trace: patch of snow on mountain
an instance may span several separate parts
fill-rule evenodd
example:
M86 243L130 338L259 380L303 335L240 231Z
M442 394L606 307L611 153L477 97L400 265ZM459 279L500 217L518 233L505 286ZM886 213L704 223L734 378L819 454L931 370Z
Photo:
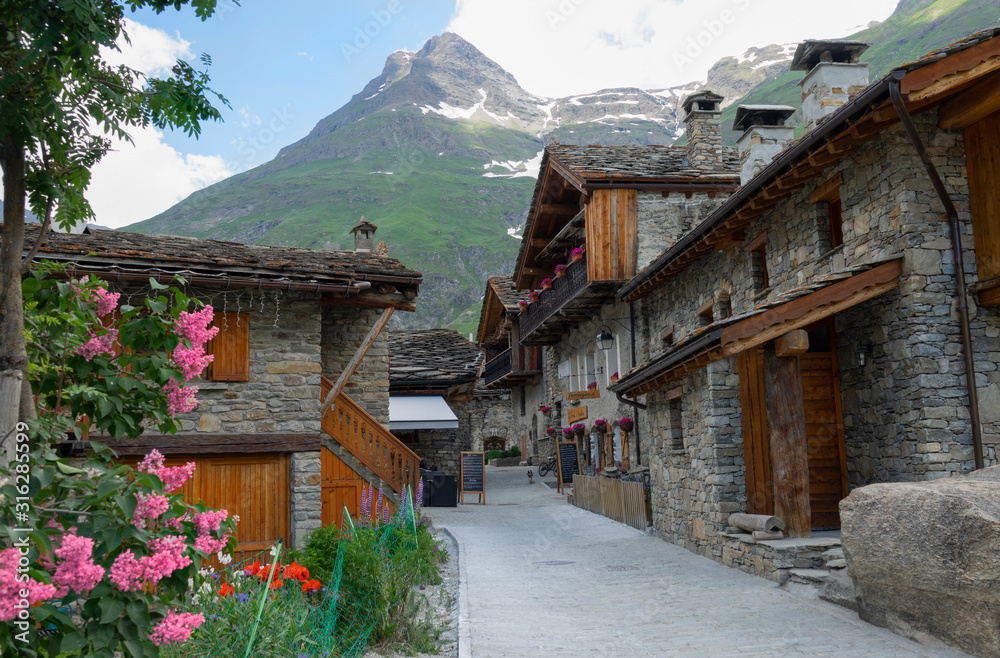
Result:
M370 172L370 174L376 174L393 175L393 172L389 171L372 171L374 172Z
M517 227L509 227L507 230L507 234L511 237L517 240L522 240L523 236L517 234L519 230L523 227L519 226Z
M525 171L516 173L511 178L522 177L529 177L536 178L540 175L541 161L544 154L544 149L537 153L535 157L525 163Z
M786 58L779 58L781 59L770 60L757 64L753 65L751 68L755 70L781 63L788 61Z
M364 99L366 101L370 100L374 98L379 95L379 91L374 94Z

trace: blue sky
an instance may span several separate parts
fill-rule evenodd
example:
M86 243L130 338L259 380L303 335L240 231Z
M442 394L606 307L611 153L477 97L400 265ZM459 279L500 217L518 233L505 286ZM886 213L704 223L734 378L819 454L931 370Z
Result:
M159 214L198 189L271 160L281 148L305 136L318 121L337 110L382 70L386 57L396 50L418 51L428 38L448 30L458 33L515 76L528 92L550 97L589 93L605 88L627 86L656 89L703 79L709 67L723 56L742 56L749 47L793 43L808 38L836 38L851 34L870 21L886 19L898 0L839 0L835 4L791 0L481 0L246 0L238 7L230 0L220 0L216 15L202 23L189 7L156 15L147 11L130 14L128 28L132 43L107 57L142 71L162 75L178 57L192 61L204 52L212 56L211 85L229 99L232 108L222 108L224 123L205 123L200 139L148 129L131 131L135 144L120 144L96 167L89 194L99 224L118 228Z

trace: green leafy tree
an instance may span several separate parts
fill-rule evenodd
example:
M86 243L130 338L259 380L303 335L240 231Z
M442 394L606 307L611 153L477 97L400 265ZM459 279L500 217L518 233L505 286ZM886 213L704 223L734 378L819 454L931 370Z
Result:
M24 339L21 277L53 220L67 228L94 215L85 197L93 166L108 152L112 138L129 140L128 130L151 125L198 135L202 122L222 118L212 101L228 104L227 100L210 88L208 74L179 59L168 78L149 78L126 65L111 65L102 57L101 48L116 50L125 33L125 10L151 9L158 13L189 5L203 21L215 13L215 0L5 0L0 3L0 167L3 173L4 216L0 247L0 437L4 442L5 461L11 454L13 429L17 419L28 420L36 417L27 381L27 356ZM44 224L39 238L26 258L24 224L26 203ZM207 66L211 61L203 54L201 62Z

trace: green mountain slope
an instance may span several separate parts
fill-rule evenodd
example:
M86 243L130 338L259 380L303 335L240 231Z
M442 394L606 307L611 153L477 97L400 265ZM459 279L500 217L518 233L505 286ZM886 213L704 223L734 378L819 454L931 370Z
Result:
M901 0L893 14L882 23L878 23L845 38L867 42L872 45L861 58L869 64L869 79L874 82L898 65L917 59L926 53L949 44L973 33L1000 24L1000 7L996 3L982 0ZM731 127L738 104L781 104L797 107L801 105L801 89L798 84L804 75L800 72L791 72L786 68L783 73L757 86L738 102L730 106L723 113L724 126ZM729 130L724 137L732 144L740 135ZM791 118L791 123L796 121L796 115Z

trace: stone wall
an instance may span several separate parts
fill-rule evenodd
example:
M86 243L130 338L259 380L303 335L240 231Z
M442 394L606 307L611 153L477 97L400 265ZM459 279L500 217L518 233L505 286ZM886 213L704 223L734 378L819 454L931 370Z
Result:
M460 466L460 452L473 450L472 428L472 419L470 412L473 402L449 400L445 398L458 419L459 425L458 429L420 430L416 431L417 443L407 444L420 458L425 460L431 468L449 475L459 476Z
M638 250L637 271L640 271L671 246L683 235L698 224L728 197L728 193L719 193L709 197L708 193L693 193L689 199L684 193L674 193L664 197L662 193L639 191L637 195L637 228Z
M217 294L210 300L216 310L241 311L247 313L249 322L249 382L207 382L199 385L199 405L193 412L181 416L185 433L317 433L320 428L319 410L320 378L320 299L318 295L292 292L282 293L277 308L273 294L263 295L263 308L261 294L244 291L237 305L235 292L222 301Z
M322 359L323 373L332 380L336 379L353 357L372 327L377 323L382 311L378 309L371 309L335 306L324 306L322 310ZM387 426L389 422L389 360L388 331L383 331L375 341L344 389L344 393L357 403L379 422Z
M305 539L309 532L321 526L322 501L321 496L321 451L293 453L291 459L291 502L292 548L301 550L305 545Z
M482 451L485 442L490 439L498 438L504 441L505 450L515 446L520 447L520 436L515 421L513 396L505 401L501 399L500 390L477 389L472 400L468 405L469 423L471 439L471 450Z
M942 206L912 145L897 125L789 197L746 229L746 243L730 250L711 252L637 304L639 362L651 360L671 347L660 336L671 327L676 341L703 324L694 310L712 300L717 321L728 307L736 314L827 273L900 254L903 258L899 288L836 315L835 323L848 472L851 489L874 482L935 479L973 468L968 406L955 297L954 266ZM655 437L651 453L654 521L659 535L699 553L723 560L721 532L729 512L745 510L746 500L737 368L734 359L715 363L669 386L682 386L685 448L674 453L665 439L665 390L646 395L650 413L638 414L642 434ZM1000 425L1000 312L981 308L972 299L972 329L987 465L996 464ZM934 111L918 117L919 129L961 215L967 282L976 283L962 134L938 131ZM831 250L829 217L824 203L809 203L808 194L838 173L842 175L843 246ZM762 290L745 245L764 232L769 288ZM858 366L858 347L871 347L865 367Z

